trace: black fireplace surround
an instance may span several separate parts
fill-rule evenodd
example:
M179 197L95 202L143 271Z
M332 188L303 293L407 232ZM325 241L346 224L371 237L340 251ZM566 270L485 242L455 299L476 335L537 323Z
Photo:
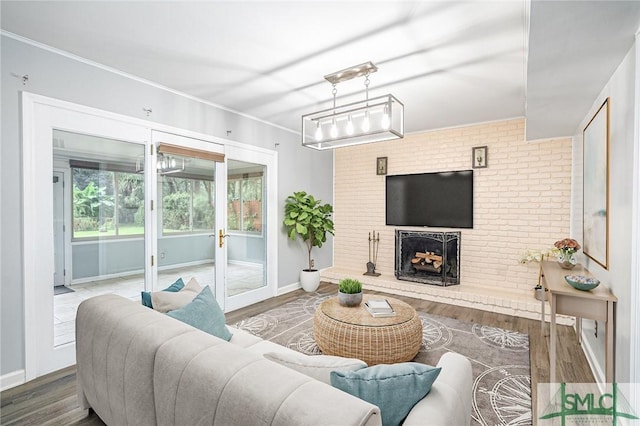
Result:
M456 285L460 283L460 232L434 232L395 230L395 275L397 279L402 280L435 285L444 286Z

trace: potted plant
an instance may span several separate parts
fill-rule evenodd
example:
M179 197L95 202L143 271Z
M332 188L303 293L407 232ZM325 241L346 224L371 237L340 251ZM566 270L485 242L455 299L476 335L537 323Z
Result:
M354 306L358 306L362 301L362 286L361 282L355 279L347 278L340 280L339 289L338 300L341 305L350 307Z
M321 200L316 199L311 195L303 191L298 191L287 197L285 201L285 214L283 223L291 240L295 240L298 235L305 244L308 254L308 268L302 270L300 276L300 281L304 290L310 292L314 291L318 288L320 280L320 274L314 267L314 262L312 258L312 251L313 247L321 247L326 241L327 237L327 233L334 235L334 224L330 217L333 212L333 207L329 204L322 204Z
M577 264L577 260L575 254L581 247L579 243L574 239L569 238L565 238L562 240L556 241L554 244L555 248L558 249L557 260L560 266L565 269L572 269Z

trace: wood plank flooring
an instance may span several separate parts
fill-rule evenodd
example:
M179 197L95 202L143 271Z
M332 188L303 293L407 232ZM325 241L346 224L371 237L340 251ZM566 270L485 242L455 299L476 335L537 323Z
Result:
M94 412L80 409L77 402L75 378L75 365L37 379L1 393L0 416L0 425L100 425L104 424ZM549 382L548 339L548 323L545 337L542 332L539 321L405 297L393 295L413 306L416 310L441 316L527 333L530 339L530 354L532 389L532 404L536 406L536 384ZM558 326L558 363L557 368L558 380L568 382L594 382L594 378L572 327ZM267 300L227 314L227 322L231 324L266 311L296 299L304 294L301 289L278 297ZM335 291L336 285L323 283L320 290Z

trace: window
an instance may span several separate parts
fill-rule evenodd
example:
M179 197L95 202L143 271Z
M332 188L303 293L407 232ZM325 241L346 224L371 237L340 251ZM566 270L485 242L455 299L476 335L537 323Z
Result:
M79 167L71 166L73 197L72 221L73 225L72 239L94 239L104 237L127 236L140 236L144 234L144 181L143 176L132 172L116 171L109 167L101 164L99 168L97 163L88 163L91 167Z
M214 217L214 182L211 180L192 178L162 176L162 228L163 234L211 232L215 226Z
M230 175L228 178L228 188L227 192L228 202L228 229L231 230L260 234L262 233L262 217L263 213L262 202L264 188L263 185L263 173L247 173L240 175Z

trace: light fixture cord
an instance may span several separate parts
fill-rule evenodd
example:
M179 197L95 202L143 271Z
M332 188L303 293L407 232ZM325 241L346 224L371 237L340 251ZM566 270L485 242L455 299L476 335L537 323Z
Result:
M333 86L332 92L333 96L333 110L334 116L335 114L336 102L337 88L335 83L331 86Z
M365 83L364 81L365 87L365 91L366 95L367 105L368 107L368 89L370 82L369 77L369 73L366 73L365 76Z

